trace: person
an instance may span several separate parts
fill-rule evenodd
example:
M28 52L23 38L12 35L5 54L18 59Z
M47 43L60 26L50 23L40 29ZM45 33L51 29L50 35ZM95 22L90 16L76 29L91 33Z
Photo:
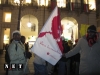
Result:
M64 57L63 57L59 60L58 64L59 68L58 69L58 75L65 75L67 72L67 75L69 75L69 70L70 72L69 68L70 70L69 66L68 62L70 62L67 60L70 60ZM65 40L62 36L63 49L63 54L68 52L69 50L70 52L70 47L68 46L68 42L66 41ZM67 71L66 73L66 69L67 67Z
M26 38L24 37L26 36L21 36L21 41L25 47L25 55L27 59L30 59L32 57L32 53L30 51L29 53L29 48L28 43L25 43Z
M12 36L13 36L13 40L11 44L9 44L8 51L9 56L10 60L10 66L12 64L16 64L16 65L21 63L22 65L23 63L23 69L21 70L20 71L17 66L16 69L12 69L11 67L9 68L8 75L24 75L29 73L28 66L26 65L27 63L27 61L24 54L25 50L24 46L20 40L21 36L21 34L18 30L14 30L16 31L13 31Z
M27 41L25 44L25 48L26 52L29 52L29 43Z
M47 64L47 69L48 75L52 75L53 74L54 66L48 62L46 62Z
M34 54L34 62L33 60L34 70L35 71L34 75L48 75L46 63L46 61L40 57L38 55Z
M68 40L68 47L69 45L71 50L73 47L73 45L72 40Z
M78 53L80 53L80 59L79 74L82 75L100 75L100 35L97 31L96 33L96 26L94 25L90 25L87 30L87 35L85 35L79 39L79 40L76 46L70 51L64 55L62 56L65 56L67 58L72 56Z
M13 39L11 39L10 42L9 44L7 44L6 43L5 50L6 50L5 55L5 62L8 64L10 64L10 60L8 52L8 49L10 43L11 44L11 43ZM8 75L8 69L6 69L6 75Z
M67 65L69 65L67 66L69 71L67 72L67 75L69 75L70 74L73 73L73 57L71 57L68 59L68 61L67 61ZM70 47L70 50L73 48L73 43L72 40L68 40L68 45ZM68 66L69 66L69 67Z
M74 69L75 75L79 75L79 70L80 58L80 54L78 52L77 54L73 56ZM73 48L77 45L78 39L77 40L76 38L75 43L73 46Z

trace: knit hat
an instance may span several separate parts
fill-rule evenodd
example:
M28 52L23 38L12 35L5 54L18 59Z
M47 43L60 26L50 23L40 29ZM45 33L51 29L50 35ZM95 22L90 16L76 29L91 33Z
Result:
M16 33L20 35L21 35L20 31L16 30L14 32L13 30L12 36Z
M96 32L97 30L96 31L96 26L94 25L90 25L87 30L87 32Z

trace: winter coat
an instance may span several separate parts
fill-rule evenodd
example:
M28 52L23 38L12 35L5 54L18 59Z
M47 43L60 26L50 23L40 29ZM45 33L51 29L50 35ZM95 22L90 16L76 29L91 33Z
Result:
M20 42L20 43L17 41L13 40L11 44L9 46L8 51L10 59L10 64L23 64L23 70L18 70L18 68L15 69L17 70L12 71L14 70L9 70L8 75L21 75L29 73L29 70L27 65L25 69L25 66L27 62L27 61L24 55L25 49L24 45Z
M70 52L70 46L67 45L69 44L65 41L63 41L63 54L68 52L69 50ZM68 59L66 57L62 57L60 60L60 61L67 62Z
M100 75L100 36L99 38L95 44L91 47L89 46L87 40L86 41L86 36L82 36L84 37L80 38L77 44L72 50L65 54L66 58L70 57L78 53L80 53L80 61L79 74L82 75Z

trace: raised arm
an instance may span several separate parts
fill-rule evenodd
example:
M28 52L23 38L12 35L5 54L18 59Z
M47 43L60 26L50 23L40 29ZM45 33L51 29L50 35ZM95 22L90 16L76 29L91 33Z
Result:
M79 52L81 49L81 40L83 39L79 39L79 40L76 46L71 50L67 53L65 55L66 58L70 57L78 53L79 53Z

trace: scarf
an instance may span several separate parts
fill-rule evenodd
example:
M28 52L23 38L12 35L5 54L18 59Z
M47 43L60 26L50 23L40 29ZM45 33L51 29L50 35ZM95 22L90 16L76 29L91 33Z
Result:
M87 34L86 38L89 46L92 47L97 41L99 35L97 33L92 37L91 38L87 35L89 34Z

